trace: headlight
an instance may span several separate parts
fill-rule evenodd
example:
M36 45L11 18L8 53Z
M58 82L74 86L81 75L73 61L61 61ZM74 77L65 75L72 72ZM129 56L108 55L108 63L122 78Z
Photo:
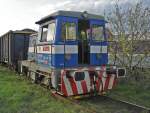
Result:
M116 77L125 77L126 73L126 70L123 68L107 68L106 71L107 74L110 75L114 74L118 76Z
M120 77L125 77L126 73L126 69L122 68L118 68L117 71L117 76Z

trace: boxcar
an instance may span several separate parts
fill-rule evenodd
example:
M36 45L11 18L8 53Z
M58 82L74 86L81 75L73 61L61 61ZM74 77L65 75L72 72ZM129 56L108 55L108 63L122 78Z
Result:
M22 29L24 30L9 31L0 37L0 59L1 63L3 63L8 64L6 65L13 67L11 68L17 69L18 61L21 60L25 60L27 59L27 55L29 43L29 36L34 33L36 32L36 31L29 29Z

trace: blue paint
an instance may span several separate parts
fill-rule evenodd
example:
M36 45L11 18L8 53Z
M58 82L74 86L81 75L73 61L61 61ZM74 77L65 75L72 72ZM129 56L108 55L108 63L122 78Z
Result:
M45 66L49 66L63 68L65 67L63 66L68 67L73 67L78 65L78 63L77 65L78 61L77 57L78 58L77 56L79 55L75 54L70 54L71 56L69 60L66 60L64 56L64 54L53 54L51 58L51 55L47 54L37 54L37 63Z
M47 67L50 67L51 65L51 55L47 54L37 54L37 63Z
M61 29L62 23L67 22L71 22L76 23L76 31L78 31L78 26L77 28L78 23L78 19L77 18L69 17L59 16L55 19L57 19L57 24L56 37L54 45L55 44L63 44L65 41L65 43L70 42L75 43L76 42L77 44L77 40L73 41L66 41L62 40L61 35ZM77 33L76 34L77 36Z
M56 67L60 68L69 67L74 67L78 65L78 54L70 54L71 56L69 60L66 60L64 54L55 54L52 56L53 60L52 58L53 64L53 66Z
M108 54L106 53L107 54L103 53L99 54L99 56L98 58L96 53L92 53L94 54L90 54L90 61L91 65L95 66L94 65L96 66L97 65L101 66L99 65L102 65L107 64L108 60Z

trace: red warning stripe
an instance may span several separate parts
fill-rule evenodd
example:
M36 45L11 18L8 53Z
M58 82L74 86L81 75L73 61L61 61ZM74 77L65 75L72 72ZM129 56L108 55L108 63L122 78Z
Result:
M107 75L107 77L105 81L104 91L105 89L105 92L108 88L110 79L110 75Z
M73 78L69 78L69 81L74 95L77 95L78 93L77 87L75 82Z
M94 79L93 76L90 76L90 92L93 92L93 87L92 89Z
M67 92L64 81L63 77L65 76L65 71L63 71L61 75L61 83L62 81L61 85L62 83L61 88L61 92L65 95L63 96L68 96Z
M99 91L100 84L100 80L98 79L96 82L96 90Z
M104 84L102 82L102 78L104 71L105 67L104 64L101 68L101 70L99 72L98 79L98 83L97 88L98 86L98 92L100 88L100 82L102 86L101 92L100 90L101 93L104 89L103 90L104 85L103 87Z
M82 91L83 89L83 94L86 94L88 92L87 87L86 81L84 79L82 82L81 80Z
M113 83L112 89L113 88L116 86L117 82L117 77L115 76Z

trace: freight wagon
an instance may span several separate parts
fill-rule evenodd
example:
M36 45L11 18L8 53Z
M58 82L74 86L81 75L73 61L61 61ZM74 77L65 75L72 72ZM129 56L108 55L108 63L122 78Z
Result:
M34 82L44 84L56 91L58 93L64 96L70 96L100 94L112 89L116 84L117 79L125 76L125 68L119 68L115 66L108 66L108 53L107 49L109 44L107 40L105 24L107 23L103 16L92 14L85 12L63 11L59 11L41 19L41 20L35 23L40 25L38 36L36 43L31 43L34 41L30 41L28 52L28 60L21 61L21 70L20 68L21 73L25 72Z
M5 63L6 64L12 68L17 69L18 64L18 60L26 60L27 58L28 49L29 43L29 36L33 33L35 33L35 31L30 29L26 29L22 30L10 31L0 37L0 61L1 63Z

